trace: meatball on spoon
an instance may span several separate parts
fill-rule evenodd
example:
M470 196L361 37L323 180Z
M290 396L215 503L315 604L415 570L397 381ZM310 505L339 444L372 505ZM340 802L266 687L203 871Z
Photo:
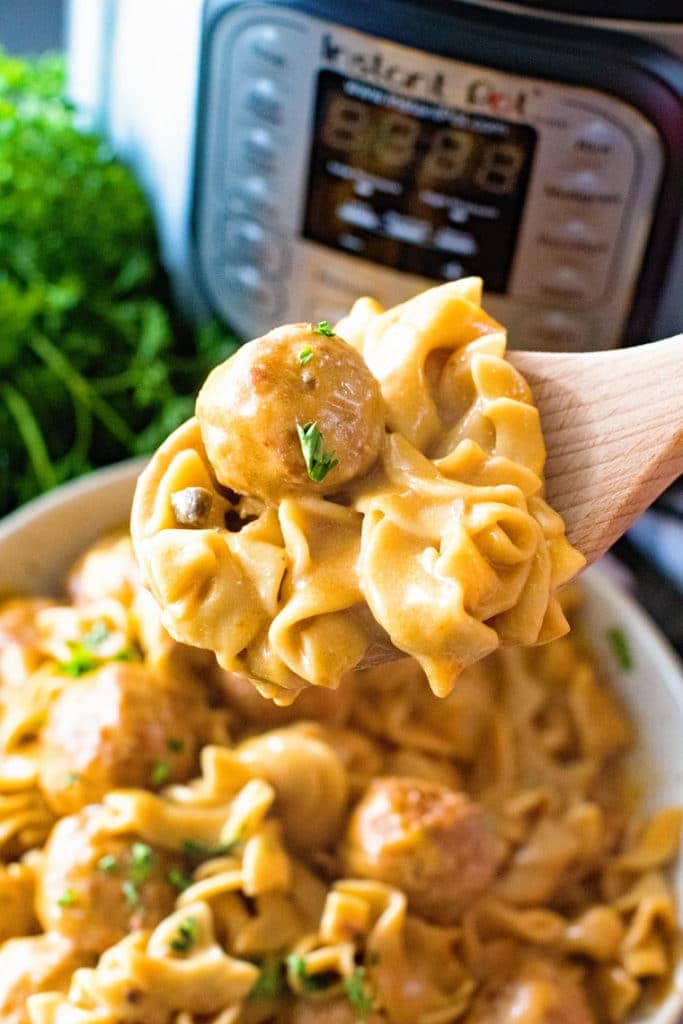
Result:
M329 494L342 489L344 484L368 472L378 457L384 433L383 405L379 385L357 351L329 330L323 332L309 324L286 325L241 348L231 359L212 370L197 399L197 414L206 451L219 483L242 495L253 495L270 504L292 494Z
M547 451L545 470L547 500L565 520L568 538L591 563L603 554L670 483L683 473L683 335L634 349L587 353L509 352L507 358L528 379L540 414ZM312 325L285 326L246 346L210 374L199 397L197 409L206 448L220 482L241 493L257 494L267 500L312 488L325 495L341 489L344 483L367 472L377 457L382 438L383 420L379 388L359 353L334 335L314 335Z
M210 374L197 400L197 415L203 443L219 484L238 495L248 495L268 505L294 495L334 496L343 501L344 486L371 472L380 454L386 427L381 389L359 353L325 325L297 324L281 327L248 344ZM683 336L634 350L581 354L514 352L507 357L530 383L540 415L547 449L546 498L565 520L568 540L592 563L611 545L683 469ZM210 496L192 488L173 497L176 521L200 527L210 513ZM401 656L388 641L375 643L359 667L363 668Z

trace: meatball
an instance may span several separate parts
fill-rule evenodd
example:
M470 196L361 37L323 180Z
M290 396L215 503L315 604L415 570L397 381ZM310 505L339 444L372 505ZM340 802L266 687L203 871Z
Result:
M348 800L348 784L344 767L340 758L331 746L319 737L315 725L302 724L267 732L245 741L236 748L236 756L253 774L270 782L277 794L275 812L282 822L288 847L303 855L310 851L328 846L339 837Z
M88 960L74 948L68 940L56 933L9 940L0 948L0 1020L5 1024L30 1024L26 1003L29 996L46 991L65 991L68 987L73 971L88 964Z
M378 456L384 433L384 413L379 386L359 354L341 338L317 333L312 325L298 324L281 327L246 345L209 375L198 397L196 411L207 455L219 482L241 494L254 495L272 503L292 493L331 493L370 469ZM315 423L323 441L316 456L338 461L334 468L324 465L317 475L309 458L309 477L298 430Z
M535 957L525 962L513 977L485 985L477 996L465 1024L514 1024L519 1020L522 1009L525 1024L594 1024L595 1016L590 1007L576 968Z
M78 814L64 818L54 826L44 852L44 862L38 880L36 895L36 910L41 924L46 931L55 931L67 938L83 953L100 954L133 930L154 927L173 910L178 891L169 880L169 872L183 867L182 857L152 848L128 836L114 836L102 829L101 810L90 806Z
M385 777L373 781L351 816L345 843L345 866L349 873L387 883L405 891L411 910L437 924L454 924L469 903L486 889L495 874L498 858L498 841L489 829L482 809L463 794L423 779Z
M187 780L196 770L199 742L207 709L198 699L204 692L172 678L159 679L142 665L133 663L110 663L69 683L53 703L43 735L43 755L41 759L40 785L50 806L59 814L71 813L88 804L99 801L109 789L120 787L147 787L163 783Z

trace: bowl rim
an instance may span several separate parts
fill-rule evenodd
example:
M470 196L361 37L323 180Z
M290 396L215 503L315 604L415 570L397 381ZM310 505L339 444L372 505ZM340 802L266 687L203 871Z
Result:
M41 494L34 497L0 518L0 543L4 542L9 535L24 528L35 516L44 514L76 497L84 497L106 485L123 482L130 475L138 476L149 460L146 456L138 456L105 466L95 468L78 477L62 483Z

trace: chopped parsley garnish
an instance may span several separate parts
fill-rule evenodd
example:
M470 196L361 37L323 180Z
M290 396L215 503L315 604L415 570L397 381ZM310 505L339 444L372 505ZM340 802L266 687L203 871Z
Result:
M129 662L142 660L139 650L134 646L129 646L123 648L113 656L111 660L119 662Z
M92 671L108 661L126 662L140 660L141 656L139 650L133 645L125 647L115 654L105 657L98 653L99 646L110 636L110 631L104 622L98 622L77 642L69 642L71 656L67 661L58 663L58 667L60 671L72 677L77 678Z
M132 845L131 858L129 872L130 879L137 885L142 884L149 879L154 869L156 862L156 857L150 846L144 843L137 842Z
M180 753L184 750L185 746L185 741L183 738L173 737L169 737L167 740L167 747L170 752L175 753Z
M66 888L57 901L58 905L63 908L70 907L76 904L77 900L77 896L73 888Z
M623 629L616 627L607 630L607 639L613 654L620 668L628 672L633 666L633 661L627 637Z
M169 943L169 947L172 952L180 954L186 954L194 945L196 941L198 932L199 924L195 917L189 916L179 925L175 934Z
M276 997L282 994L286 986L284 972L284 962L279 958L271 957L265 959L260 966L260 975L249 994L249 998L261 998Z
M73 771L68 771L65 777L64 785L64 789L68 789L75 784L80 781L81 776L77 773Z
M294 976L300 985L302 992L309 993L320 991L326 989L336 980L337 976L335 972L322 972L318 974L309 975L307 972L307 965L304 957L297 954L292 954L287 957L286 963L289 970Z
M59 671L73 678L77 678L96 669L101 661L86 647L81 643L70 643L71 655L68 661L58 663Z
M298 360L301 365L304 366L310 361L313 355L313 348L309 345L305 345L301 350L298 355Z
M190 875L178 868L172 868L167 875L167 879L171 885L180 891L184 891L192 885L192 879Z
M140 898L137 886L132 880L127 880L123 882L122 887L123 893L130 906L136 906L140 903Z
M315 333L328 337L337 337L334 331L331 327L328 321L324 320L318 323L316 327L313 328Z
M309 478L318 483L322 482L330 471L339 464L334 452L325 451L323 437L316 422L310 422L303 425L297 424L297 431Z
M362 967L356 967L352 976L344 979L343 983L346 994L354 1010L359 1017L363 1020L372 1010L373 1002L372 998L368 995L365 978L365 969Z
M119 868L119 859L111 853L100 858L97 864L98 869L110 875L116 874Z
M212 857L227 856L231 854L241 845L241 841L236 839L224 844L207 844L190 839L186 839L181 844L181 851L189 856L201 859L207 859Z
M150 774L150 783L154 786L158 786L164 783L168 778L170 774L170 768L167 762L162 760L157 760L154 765Z
M82 638L80 642L70 642L71 656L69 660L58 665L61 671L75 678L93 670L98 666L99 660L95 654L96 649L107 639L110 634L108 627L102 622L96 622Z

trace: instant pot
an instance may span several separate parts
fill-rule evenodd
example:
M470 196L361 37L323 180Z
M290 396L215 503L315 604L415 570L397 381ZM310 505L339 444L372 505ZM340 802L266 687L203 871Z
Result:
M116 148L137 168L155 203L165 258L181 300L198 315L216 311L244 337L255 336L279 322L339 318L359 294L371 293L388 306L435 282L477 273L485 279L487 308L506 325L516 346L571 350L601 349L676 333L683 319L683 247L680 230L683 174L683 14L678 0L610 0L556 4L420 0L72 0L69 33L73 96L89 121L107 130Z

